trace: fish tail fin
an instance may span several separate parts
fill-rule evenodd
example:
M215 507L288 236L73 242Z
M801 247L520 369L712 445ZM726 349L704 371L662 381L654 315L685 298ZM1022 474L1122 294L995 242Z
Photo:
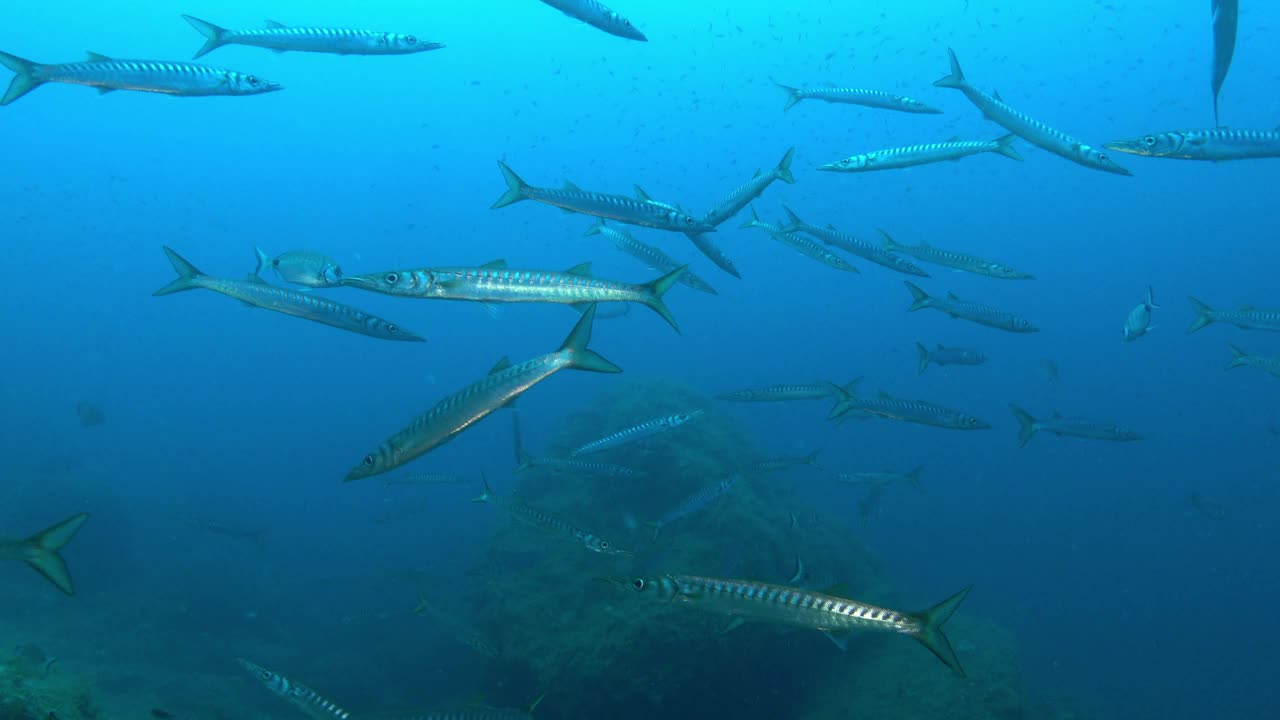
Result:
M1214 309L1208 305L1194 297L1187 296L1193 310L1196 314L1196 318L1186 332L1188 334L1193 333L1213 323L1216 319L1214 316Z
M1021 161L1024 159L1013 146L1013 142L1017 139L1016 135L1010 133L1001 137L996 140L997 145L995 149L996 153L1013 160Z
M903 282L908 288L912 295L912 303L908 310L915 311L930 307L932 303L932 298L923 290L914 284L908 281Z
M514 472L521 472L529 469L535 466L536 462L534 457L524 450L520 450L518 453L518 464Z
M58 551L70 542L83 523L89 518L89 513L79 513L26 539L26 562L33 568L67 595L74 595L73 583L66 565Z
M1036 419L1028 412L1016 405L1010 404L1010 408L1019 423L1019 447L1024 447L1031 439L1039 429Z
M529 186L512 170L503 161L498 161L498 165L507 184L507 190L491 207L491 209L498 209L526 199Z
M803 99L800 95L800 90L795 87L789 86L773 81L776 86L788 94L786 103L783 108L784 112L790 109Z
M832 420L838 419L847 412L851 403L856 397L856 387L861 378L860 378L843 387L830 381L828 384L832 390L832 394L836 399L836 403L829 412L827 419Z
M925 466L919 465L906 474L903 478L917 490L921 489L920 477Z
M680 329L669 309L662 300L663 295L674 285L678 282L687 270L688 265L683 265L643 286L649 292L644 304L656 312L675 329L677 333L681 333Z
M0 101L0 105L8 105L45 82L35 77L35 72L39 65L33 62L8 53L0 52L0 63L15 74L4 96Z
M1162 306L1160 306L1154 302L1153 288L1149 285L1147 291L1146 305L1150 308L1154 309L1158 309Z
M761 221L755 208L754 205L750 205L749 209L751 213L751 218L743 223L740 227L742 229L746 229L755 227L761 224Z
M592 328L596 313L597 303L592 303L584 312L560 348L568 353L569 357L568 368L594 372L609 373L620 373L622 369L587 347L591 337Z
M782 206L787 218L788 223L786 227L789 230L796 229L805 224L801 218L785 204Z
M153 292L153 296L160 296L197 288L197 280L204 276L196 267L166 246L162 248L179 277L163 287Z
M604 219L600 218L590 227L583 233L584 237L601 234L602 230L606 225Z
M802 463L816 468L821 469L817 462L817 458L822 449L818 449L811 452L802 458Z
M954 50L948 48L951 70L950 74L934 82L934 86L946 88L963 89L967 83Z
M917 341L916 346L918 357L918 374L922 374L926 370L930 363L930 354L927 348Z
M942 627L952 616L957 608L972 589L970 585L934 606L926 610L911 614L919 622L920 627L913 637L930 651L949 668L964 678L965 673L947 637L942 631Z
M271 264L271 260L267 254L259 247L255 246L254 249L257 260L257 264L254 271L253 275L261 276L262 271Z
M776 168L775 173L780 180L789 184L795 184L795 178L791 170L791 165L795 152L795 148L793 145L784 155Z
M482 485L482 493L478 496L472 499L472 502L483 503L488 503L493 501L495 496L487 481L486 475L482 471L481 475Z
M1229 343L1227 344L1233 355L1231 360L1225 369L1232 369L1238 367L1242 367L1247 364L1245 360L1248 356L1248 354L1233 344Z
M199 32L206 37L206 43L194 54L193 59L199 58L226 43L227 30L212 23L185 14L181 16Z
M891 252L897 250L901 245L897 243L889 233L883 229L877 228L878 232L881 234L883 243L883 248L887 251Z

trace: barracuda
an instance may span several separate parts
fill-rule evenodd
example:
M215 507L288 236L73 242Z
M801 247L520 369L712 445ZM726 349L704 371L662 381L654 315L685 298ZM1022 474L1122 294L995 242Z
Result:
M829 382L816 382L809 384L785 384L743 389L719 394L715 397L720 400L738 402L774 402L825 399L834 395Z
M654 577L606 578L613 584L630 588L637 593L669 604L732 617L731 628L747 621L766 622L817 630L826 634L844 649L847 633L859 630L907 635L919 642L955 673L964 677L963 668L942 628L973 587L967 587L929 609L918 612L903 612L884 608L837 596L791 587L758 582L688 575L664 575Z
M717 226L734 216L762 194L774 181L780 180L788 184L795 184L795 179L790 167L795 153L795 146L789 148L776 166L767 173L757 170L751 179L736 188L723 200L706 213L703 221Z
M341 28L295 27L268 20L265 27L258 29L227 29L189 15L181 16L208 40L193 56L198 58L224 45L235 44L269 49L278 52L294 51L339 54L380 55L410 54L444 48L443 44L421 41L413 35Z
M1152 133L1141 137L1108 143L1104 146L1114 151L1143 156L1216 162L1280 157L1280 130L1254 130L1222 128Z
M1280 379L1280 357L1272 356L1251 355L1233 344L1227 344L1232 354L1232 358L1225 369L1232 369L1240 367L1253 367L1264 371Z
M974 274L1001 279L1021 280L1026 279L1035 279L1034 276L1010 267L975 256L951 250L935 247L926 242L913 246L898 243L885 230L879 230L886 251L907 255L918 260Z
M1211 7L1214 49L1211 78L1215 124L1220 126L1219 115L1219 95L1231 65L1237 38L1239 9L1237 0L1212 0Z
M686 413L680 413L652 419L589 442L569 452L571 458L611 449L665 433L701 416L705 412L699 409Z
M841 160L821 165L816 169L821 171L842 172L865 172L904 168L949 161L955 161L978 154L993 153L1018 161L1023 159L1012 146L1015 135L1009 134L993 141L963 141L956 137L944 142L914 145L880 150L848 157Z
M583 190L569 182L559 189L529 186L504 163L498 162L499 167L509 188L490 208L497 209L525 200L533 200L569 211L610 219L623 223L679 232L712 232L716 228L669 204L655 201L647 197L631 197Z
M536 457L524 452L519 452L519 461L514 472L521 472L535 468L544 468L561 472L608 477L620 477L631 478L640 475L638 471L628 467L620 465L551 457Z
M839 104L848 104L920 114L941 114L942 111L912 98L875 90L834 87L799 88L784 85L775 81L775 85L787 93L787 101L784 107L784 112L790 109L802 100L813 99Z
M1243 329L1280 332L1280 310L1258 309L1251 305L1245 305L1235 310L1218 310L1193 297L1187 297L1196 316L1193 324L1185 331L1190 334L1216 322L1224 322Z
M62 64L40 64L0 51L0 63L15 73L6 93L0 100L0 105L8 105L39 86L50 82L95 87L103 94L118 90L125 90L183 96L250 95L281 90L282 86L254 75L188 63L146 60L121 60L90 52L88 61Z
M345 476L347 482L387 472L401 466L443 444L561 370L572 369L605 373L619 373L621 369L587 347L590 339L596 309L593 304L583 315L558 350L514 365L497 367L487 376L440 401L436 406L382 443Z
M591 263L584 263L564 271L526 270L509 269L502 259L477 267L448 267L395 270L345 277L341 285L400 297L481 302L485 304L526 302L564 304L579 306L601 302L635 302L649 307L680 333L679 326L661 298L686 272L687 266L680 266L647 284L637 285L601 279L590 275Z
M237 658L237 662L248 672L258 678L268 690L286 700L316 720L350 720L350 713L323 697L307 686L293 681L282 675L242 658Z
M206 289L238 300L251 306L309 320L340 329L381 339L402 341L423 342L422 338L388 321L353 307L322 298L314 294L272 286L253 273L243 280L212 277L205 274L168 247L163 247L164 252L179 277L167 285L153 292L154 297L195 289Z
M20 539L0 539L0 561L12 560L24 562L30 567L48 580L63 593L70 596L75 594L72 579L65 563L59 551L69 543L83 524L90 516L86 513L79 513L32 536Z
M674 522L709 506L730 491L740 479L739 475L733 474L701 489L683 500L657 520L649 524L653 529L653 534L656 539L662 529Z
M948 347L938 344L935 350L931 351L917 341L916 346L918 357L918 374L923 374L931 362L939 366L956 365L974 366L984 364L987 358L981 351L958 347Z
M841 472L837 474L836 479L841 482L856 485L869 485L875 487L885 487L895 484L907 483L919 491L920 487L920 476L923 470L923 466L917 466L907 473L889 472Z
M998 310L988 306L962 300L952 292L945 298L933 297L914 284L905 282L912 295L913 301L908 311L912 312L928 308L934 309L956 318L968 320L975 323L1013 333L1037 333L1039 329L1023 318L1012 313Z
M1037 432L1044 431L1057 435L1117 442L1137 441L1144 438L1139 433L1116 425L1079 417L1064 417L1056 412L1051 419L1038 420L1022 408L1011 404L1010 408L1019 423L1019 447L1024 447Z
M507 511L515 518L551 535L556 535L577 542L590 551L608 555L633 555L617 547L609 541L591 532L575 526L559 516L532 506L509 496L498 497L494 493L482 475L483 490L481 495L474 498L472 502L495 504Z
M753 206L751 209L752 217L741 226L743 229L752 228L757 228L762 230L775 240L803 255L838 270L855 273L859 273L858 269L819 243L794 232L790 232L782 226L761 221Z
M897 272L920 277L929 277L928 273L905 259L897 256L880 245L876 245L839 231L834 226L818 227L806 223L784 204L783 208L788 217L789 224L780 230L787 233L801 232L816 238L825 244L840 249Z
M967 81L953 50L948 49L951 66L951 74L934 82L935 86L960 90L987 118L1030 143L1083 166L1115 174L1130 176L1131 172L1115 163L1103 152L1039 121L1005 103L998 95L987 94Z
M767 474L784 470L803 465L810 466L820 470L822 469L816 461L820 451L816 450L804 456L786 456L758 461L746 467L748 472Z
M541 0L546 4L559 10L570 17L574 18L614 36L645 42L647 38L627 19L597 0Z
M838 398L837 403L828 415L828 419L837 419L853 411L862 411L881 417L943 428L965 430L979 430L991 428L989 424L969 414L925 401L897 398L882 390L876 398L857 396L856 389L859 381L855 380L845 387L831 385Z
M688 265L683 265L658 248L648 245L637 240L628 231L608 226L602 218L584 233L584 236L600 235L613 242L616 248L639 260L648 267L658 272L669 273ZM710 294L717 295L717 291L704 280L687 269L677 277L679 282L693 289Z

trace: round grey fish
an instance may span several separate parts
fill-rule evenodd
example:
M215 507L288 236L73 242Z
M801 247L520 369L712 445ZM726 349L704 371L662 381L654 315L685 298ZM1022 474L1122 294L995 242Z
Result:
M1145 300L1133 308L1128 315L1123 330L1124 341L1132 341L1146 334L1151 328L1152 310L1158 308L1153 299L1153 291L1149 285Z
M254 273L260 275L263 269L269 267L276 273L278 277L286 282L313 288L335 287L342 284L343 276L342 270L338 263L321 253L307 250L286 252L273 258L269 257L262 249L254 247L258 260L258 266Z

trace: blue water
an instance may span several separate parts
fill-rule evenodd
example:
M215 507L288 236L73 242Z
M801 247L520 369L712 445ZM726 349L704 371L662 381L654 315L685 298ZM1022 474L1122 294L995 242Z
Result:
M428 344L386 343L242 306L209 292L150 297L173 276L159 246L171 245L207 273L236 277L252 269L253 250L322 249L353 273L423 265L472 265L503 257L514 266L555 269L592 259L596 275L642 281L653 274L583 232L591 220L528 202L491 212L504 187L494 161L501 158L531 183L629 193L631 184L700 212L795 144L797 184L775 184L754 205L769 220L787 203L806 219L872 238L877 230L991 257L1036 274L1035 282L1004 282L932 268L924 287L1015 310L1043 329L1038 335L1008 335L927 312L908 314L904 278L853 257L859 277L824 268L732 220L712 236L743 272L741 282L721 273L679 236L639 229L636 236L688 261L721 292L716 298L677 287L668 298L683 336L645 309L597 325L593 347L633 375L671 378L713 393L757 384L865 377L864 387L964 408L996 426L985 433L958 433L881 421L830 426L816 405L731 407L768 455L822 448L824 464L850 470L926 468L924 494L896 493L865 532L858 529L856 494L824 483L802 486L880 555L901 595L924 603L973 582L963 613L995 619L1017 636L1029 682L1072 696L1097 717L1265 717L1276 707L1276 461L1277 383L1258 371L1223 372L1229 340L1256 354L1280 354L1280 338L1218 325L1187 337L1189 294L1218 307L1277 306L1273 163L1213 164L1118 157L1135 178L1096 173L1020 142L1023 164L990 155L919 169L858 175L816 173L815 165L884 146L1003 134L955 91L932 88L954 47L969 78L1029 114L1089 142L1212 124L1208 3L804 2L615 2L651 39L644 45L608 36L532 0L479 3L92 3L68 1L0 10L0 48L41 62L75 61L85 49L125 58L187 59L203 40L176 15L182 11L233 27L277 21L409 31L449 47L409 57L355 58L224 47L203 62L257 73L287 87L263 97L180 99L49 85L0 110L6 149L0 191L8 273L0 296L7 311L0 439L10 469L0 495L0 536L20 536L82 509L95 515L67 552L80 595L68 601L16 563L0 569L4 624L65 654L209 667L235 656L230 637L310 649L336 695L401 699L454 691L468 674L425 645L412 672L396 662L373 672L360 659L413 656L342 628L411 608L413 591L387 596L387 578L421 569L427 578L455 576L488 537L493 513L466 503L472 488L442 488L438 505L397 524L371 520L404 500L375 481L342 485L342 476L382 439L508 354L517 360L555 349L576 317L563 307L515 306L492 320L479 305L415 302L341 290L329 292L426 336ZM1274 43L1280 8L1248 2L1221 107L1225 125L1270 129L1280 117ZM416 464L415 469L509 478L510 425L492 417ZM566 372L521 399L527 444L544 448L565 418L616 378ZM1041 435L1020 451L1007 403L1118 422L1145 434L1140 444L1096 443ZM791 85L834 83L910 94L946 111L919 116L805 101L786 113L770 78ZM988 364L916 372L915 341L982 348ZM1150 336L1124 344L1120 326L1150 284L1160 305ZM261 546L193 530L193 517L268 531ZM73 409L83 399L102 406L108 423L83 430ZM1189 504L1196 491L1229 510L1214 522ZM1060 381L1045 382L1040 358L1058 362Z

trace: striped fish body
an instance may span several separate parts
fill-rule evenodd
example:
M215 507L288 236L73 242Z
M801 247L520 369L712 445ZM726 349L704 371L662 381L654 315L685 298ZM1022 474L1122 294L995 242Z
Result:
M928 273L912 263L877 245L839 231L832 227L819 227L800 222L794 222L784 229L791 232L801 232L816 238L825 244L853 254L886 268L905 274L921 277L929 277Z
M1233 356L1226 369L1231 369L1239 367L1250 367L1262 370L1280 379L1280 357L1255 355L1249 354L1232 344L1228 344Z
M294 51L339 54L374 55L408 54L444 48L442 44L422 41L412 35L340 28L294 27L271 21L262 29L226 29L184 14L185 19L208 39L206 45L196 54L197 58L223 45L234 44L264 48L279 52Z
M1035 279L1032 275L1007 266L967 254L932 246L926 242L916 246L911 246L898 243L886 232L881 230L885 249L891 252L907 255L921 261L979 275L1001 279Z
M305 685L295 682L280 674L257 665L239 657L238 662L247 671L259 679L268 690L285 699L316 720L349 720L351 714L320 695Z
M860 397L853 392L852 385L846 388L833 387L838 394L838 402L829 415L829 419L836 419L852 411L861 411L885 418L950 429L969 430L990 429L989 424L969 414L925 401L897 398L883 391L876 397Z
M1224 322L1243 329L1280 332L1280 310L1260 309L1246 305L1234 310L1223 310L1215 309L1193 297L1188 298L1197 317L1186 333L1195 332L1215 322Z
M569 453L570 457L577 457L619 447L644 439L665 433L703 414L700 409L687 413L681 413L652 419L624 429L580 446Z
M546 468L560 472L607 477L618 477L631 478L639 475L638 471L628 467L620 465L550 457L534 457L525 455L516 471L521 471L533 468Z
M655 271L666 273L679 269L682 264L669 256L660 249L638 241L627 231L611 227L600 221L587 231L587 235L599 234L612 241L617 249L634 257ZM693 289L715 295L717 291L706 282L691 271L687 270L679 276L679 282Z
M593 552L612 555L630 555L631 553L620 549L607 540L591 532L578 527L557 515L534 507L513 498L505 496L496 496L485 480L483 493L473 501L495 504L504 509L517 519L546 533L577 542Z
M1034 333L1040 331L1028 321L1017 315L987 306L963 300L951 292L946 298L928 296L923 290L908 282L907 285L913 296L913 302L908 311L932 308L955 318L968 320L975 323L1009 332L1020 333Z
M697 232L687 232L686 235L698 250L718 267L727 273L740 279L741 275L732 261L711 239L704 234Z
M597 0L541 0L546 4L561 11L567 15L612 35L643 42L648 40L631 22Z
M832 397L833 393L830 384L825 382L809 384L785 384L743 389L719 394L716 398L722 400L734 402L776 402L823 399Z
M450 474L417 473L386 480L386 484L391 485L429 485L460 484L465 481L461 476Z
M793 146L785 153L778 166L768 172L757 171L750 180L736 188L723 200L710 210L703 218L705 222L718 226L735 215L757 198L776 180L781 180L791 185L796 181L789 168L796 152Z
M1069 436L1082 438L1121 442L1141 440L1142 436L1136 432L1116 425L1079 417L1055 417L1050 419L1037 421L1038 430L1052 433L1061 436Z
M739 475L731 475L701 489L681 502L653 523L655 537L663 528L676 521L707 507L731 490L739 479Z
M812 99L821 100L829 103L857 105L874 108L921 114L940 114L942 111L912 98L875 90L835 87L795 88L775 83L788 93L788 101L783 111L789 109L801 100Z
M848 272L859 273L858 269L839 256L827 250L825 246L795 232L788 227L761 221L752 207L752 218L743 224L742 228L756 228L762 230L772 238L801 254L831 267Z
M839 472L836 479L847 484L870 486L874 488L884 488L897 483L906 483L919 488L920 484L919 477L924 467L920 466L907 473L889 472Z
M1154 133L1142 137L1108 143L1104 147L1121 152L1145 156L1218 162L1223 161L1280 157L1280 130L1252 130L1225 128L1208 129Z
M948 48L951 64L951 74L935 82L935 86L958 89L990 120L1030 143L1083 166L1115 174L1128 176L1133 174L1112 161L1107 154L1035 119L1003 102L999 97L984 92L966 80L954 52Z
M31 64L28 89L47 82L90 86L105 92L126 90L184 96L247 95L264 93L282 89L280 85L250 74L184 62L114 59L91 53L89 61L60 64ZM5 104L17 98L6 96Z
M926 350L928 361L940 366L957 365L974 366L984 364L986 360L985 354L977 350L958 347L945 347L939 344L935 350L930 351Z
M840 172L864 172L905 168L942 162L955 161L978 154L994 152L1016 159L1022 159L1008 145L1008 140L996 141L951 141L907 146L880 150L848 157L838 161L819 166L818 170Z
M787 456L768 459L754 463L748 467L749 472L764 474L778 472L803 465L818 467L816 460L818 450L804 456Z

